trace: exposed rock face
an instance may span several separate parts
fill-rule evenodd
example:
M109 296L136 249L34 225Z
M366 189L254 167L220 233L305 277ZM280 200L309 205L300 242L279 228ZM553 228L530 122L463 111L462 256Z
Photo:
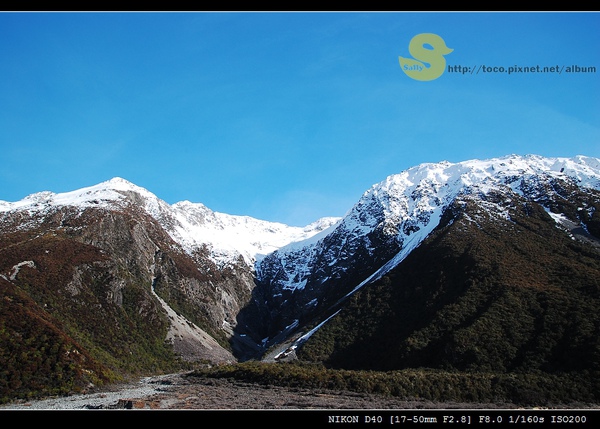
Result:
M1 227L4 239L11 243L9 248L4 248L4 265L0 270L10 275L8 267L20 263L18 254L26 254L39 261L40 256L47 264L39 264L44 271L55 270L60 274L46 281L51 283L50 296L61 301L60 307L87 313L87 317L100 327L105 325L120 326L113 334L130 338L132 326L123 325L121 317L125 308L129 308L139 319L140 336L145 329L154 330L153 335L172 329L162 307L177 308L180 314L207 331L202 334L198 328L194 329L205 341L195 344L184 336L170 336L177 352L183 351L187 360L235 361L229 350L228 335L232 329L226 323L235 320L234 314L244 305L250 294L249 287L243 276L220 271L213 262L200 252L196 252L193 259L167 234L159 223L136 205L134 197L125 207L107 208L48 207L42 212L20 212L4 214ZM94 256L90 260L79 261L77 255L81 246ZM62 253L44 248L42 242L63 248ZM164 298L160 306L153 292ZM76 253L73 258L66 259L68 252ZM35 245L38 250L32 254L30 247ZM212 337L221 339L219 345Z

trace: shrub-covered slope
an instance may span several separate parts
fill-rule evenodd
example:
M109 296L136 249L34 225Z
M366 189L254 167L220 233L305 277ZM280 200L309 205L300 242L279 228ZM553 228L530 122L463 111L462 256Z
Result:
M87 350L65 333L60 323L26 294L7 280L0 278L0 359L0 403L9 399L48 395L64 394L85 389L90 383L99 384L113 379L112 371L89 354Z
M216 326L217 322L205 309L215 307L222 311L221 294L204 285L213 278L204 278L194 261L174 244L155 221L135 210L80 209L72 207L61 207L42 214L10 213L2 218L0 240L0 276L3 298L0 304L0 366L4 371L0 380L3 399L79 391L90 383L97 384L137 375L177 370L184 364L177 352L177 346L186 347L185 339L168 338L171 322L152 288L181 313L222 340L223 346L212 344L212 352L220 359L230 353L225 350L228 345L227 339Z
M464 371L519 372L572 372L596 374L600 371L600 255L597 236L590 235L585 230L593 231L599 220L600 199L597 191L582 192L572 189L562 203L562 213L568 213L570 218L553 214L540 204L514 195L489 195L484 199L465 197L456 201L446 211L439 227L395 269L376 282L366 286L352 297L340 313L316 332L298 352L299 358L324 362L329 366L339 368L388 370L421 367Z

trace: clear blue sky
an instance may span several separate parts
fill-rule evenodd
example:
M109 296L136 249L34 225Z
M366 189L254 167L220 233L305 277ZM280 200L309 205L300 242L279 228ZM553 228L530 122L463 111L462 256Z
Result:
M303 226L322 216L342 216L371 185L416 164L533 153L548 156L600 155L600 13L205 13L0 13L0 200L15 201L37 191L65 192L120 176L146 188L171 204L183 200L198 201L217 211ZM414 34L437 33L454 51L445 57L448 65L477 66L565 66L596 67L596 73L528 74L483 73L468 75L446 72L436 80L421 83L406 76L400 68L398 56L409 56L408 45Z

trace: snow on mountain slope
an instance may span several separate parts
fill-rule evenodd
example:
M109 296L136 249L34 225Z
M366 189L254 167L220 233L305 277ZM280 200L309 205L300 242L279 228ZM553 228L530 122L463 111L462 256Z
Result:
M39 192L13 203L0 201L0 212L25 211L33 214L61 206L73 206L81 208L123 208L132 203L143 209L163 226L171 236L189 252L208 246L214 260L220 264L225 264L242 257L248 265L260 264L265 256L275 252L283 263L284 275L279 283L290 290L304 285L318 255L325 257L330 265L335 264L337 257L348 257L339 249L326 255L324 240L335 233L348 243L360 237L361 241L355 245L365 246L370 254L382 243L372 243L370 235L376 230L389 237L393 237L400 250L410 237L411 246L416 246L438 223L444 207L455 197L466 190L486 193L491 189L507 186L515 192L522 193L521 184L525 177L571 178L580 186L600 189L600 159L582 156L571 158L548 158L534 155L524 156L509 155L505 157L486 160L473 160L456 163L443 162L422 164L390 176L367 191L344 218L324 218L305 227L293 227L278 223L215 212L201 204L185 201L170 205L147 190L119 177L96 185L65 193Z
M289 243L306 239L316 234L338 221L338 218L323 218L305 227L292 227L285 224L265 221L246 216L231 215L212 211L202 204L187 201L174 204L173 209L177 224L171 231L173 238L190 250L208 243L212 245L214 258L225 263L231 256L237 252L242 255L248 264L252 264L269 253Z
M367 283L377 280L403 261L410 252L433 231L439 222L441 211L446 204L439 205L438 202L449 202L468 190L475 190L484 194L506 186L519 195L525 196L521 184L534 177L542 177L563 179L567 177L573 179L582 187L600 189L600 159L580 156L575 158L547 158L531 155L526 157L510 156L496 159L467 161L456 164L444 162L436 164L424 164L399 175L389 177L385 183L395 183L390 186L383 185L377 192L386 194L398 185L397 191L410 191L411 197L417 190L416 183L429 183L433 189L438 189L434 205L430 199L421 203L422 208L427 205L435 221L423 226L420 230L403 238L404 244L401 251L366 280L360 283L355 290ZM508 211L497 205L483 202L479 202L497 217L509 218ZM547 209L550 216L554 218L558 223L565 222L564 215L553 213ZM393 215L395 202L388 209L388 214Z
M333 227L306 241L299 241L280 248L258 264L259 278L267 281L276 289L294 290L305 288L317 271L325 271L324 266L340 265L339 257L352 259L345 249L356 249L364 247L372 256L381 251L383 239L386 248L396 248L393 258L387 260L373 276L379 277L402 261L438 225L444 209L461 194L487 194L491 191L511 191L521 195L530 191L531 184L541 180L548 183L553 179L573 180L580 187L600 189L600 159L582 156L571 158L549 158L533 155L523 156L512 155L488 160L473 160L456 163L444 162L421 164L389 177L367 190L345 217ZM489 203L488 207L497 216L507 216L502 207ZM316 281L324 283L329 277L322 277ZM372 242L377 231L377 242ZM341 275L339 271L328 276Z
M31 215L42 214L54 208L66 206L71 206L80 208L121 209L133 204L142 209L160 223L174 240L190 253L197 249L208 247L213 260L220 265L235 261L241 256L248 265L252 266L256 260L278 248L291 242L306 239L337 222L339 218L323 218L305 227L292 227L279 223L260 220L245 216L238 216L215 212L202 204L185 201L170 205L147 190L121 178L114 178L96 185L65 193L39 192L13 203L0 201L0 213L12 211L26 211Z
M56 193L45 191L32 194L19 201L13 203L3 202L0 206L0 211L16 211L20 210L34 212L40 212L47 208L65 206L73 206L83 208L93 207L98 208L113 208L117 205L127 203L127 196L134 192L142 198L144 209L152 214L160 213L161 208L166 208L168 204L160 200L150 192L122 178L114 178L108 181L92 186L73 191L61 193Z

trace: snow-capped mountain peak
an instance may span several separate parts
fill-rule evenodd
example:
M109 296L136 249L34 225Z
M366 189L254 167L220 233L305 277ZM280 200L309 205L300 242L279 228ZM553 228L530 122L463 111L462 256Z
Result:
M221 265L235 261L241 256L247 264L252 266L256 260L284 245L311 237L339 220L338 218L326 218L320 219L304 227L293 227L280 223L261 220L246 216L231 215L213 211L203 204L184 201L170 205L146 189L138 186L120 177L116 177L99 184L72 191L61 193L45 191L30 195L17 202L0 202L0 212L19 211L26 211L33 214L64 207L107 209L121 209L131 205L143 210L161 224L173 239L189 253L201 248L207 248L214 261Z
M519 192L518 186L523 178L534 176L544 176L550 178L569 178L576 181L581 187L600 188L600 159L581 156L570 158L548 158L535 155L522 156L512 155L506 157L483 160L473 160L456 163L444 162L422 164L408 169L401 173L390 176L367 191L352 211L360 212L363 206L376 202L385 218L395 220L419 217L419 213L431 212L467 189L473 188L485 193L491 189L501 186L511 186L515 192ZM374 226L373 222L382 221L379 217L371 220L369 227ZM360 223L362 228L366 226L363 221L366 217L362 214Z
M277 268L279 279L276 283L284 289L292 290L306 287L308 277L320 269L314 264L333 264L334 255L345 254L347 248L364 249L370 253L381 248L381 239L389 250L396 247L396 253L387 266L387 270L401 262L404 257L432 232L439 223L444 210L459 195L473 193L486 194L492 190L510 190L518 194L523 194L522 183L531 177L572 180L582 187L600 189L600 159L582 156L571 158L550 158L534 155L510 155L504 157L485 160L472 160L456 163L445 161L434 163L424 163L388 177L381 182L373 185L335 226L305 241L299 241L281 248L270 257L258 271L267 273L276 269L266 267L279 257Z
M14 210L18 210L43 206L70 206L87 207L92 206L97 207L102 206L106 206L125 199L127 192L135 192L147 198L151 199L156 197L148 191L124 179L116 177L107 181L91 186L72 191L60 193L56 193L48 191L44 191L32 194L19 201L12 203L4 202L3 211Z

